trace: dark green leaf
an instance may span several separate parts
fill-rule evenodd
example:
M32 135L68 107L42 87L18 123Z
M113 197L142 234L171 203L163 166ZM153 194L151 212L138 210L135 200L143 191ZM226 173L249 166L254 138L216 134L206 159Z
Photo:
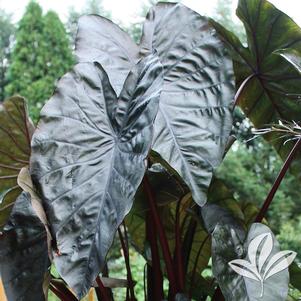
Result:
M279 120L292 121L301 122L301 107L300 103L301 93L301 80L300 73L289 63L279 55L275 54L275 51L288 48L300 57L301 53L301 31L297 24L285 14L276 8L266 0L240 0L238 5L237 14L244 24L246 30L248 41L248 48L243 47L238 38L218 24L213 22L215 27L233 52L233 56L235 63L235 72L237 88L241 86L244 81L249 78L238 98L239 104L246 115L253 123L256 128L260 128L265 127L269 124L277 124ZM285 139L280 139L278 134L269 134L264 137L272 143L279 154L285 160L292 147L292 143L288 143L284 144ZM301 158L299 154L298 160L294 161L296 171L300 176L299 167Z
M0 106L0 139L1 143L0 148L0 229L4 226L8 218L14 203L21 190L17 184L17 177L22 167L29 164L30 149L31 137L34 130L34 126L28 118L26 103L23 98L16 96L5 100Z
M46 300L43 289L44 281L46 277L49 265L47 246L47 241L45 227L35 213L32 207L29 193L23 193L17 198L9 219L0 237L0 270L1 276L5 289L6 295L9 301L28 301L26 300L42 301Z
M34 182L40 191L52 232L61 255L55 257L54 261L58 271L80 299L88 291L104 264L105 257L111 245L117 228L131 208L134 195L143 177L146 165L145 161L151 145L153 122L157 113L162 81L162 67L155 55L150 55L139 62L129 74L119 97L115 93L104 70L98 63L80 63L60 80L55 94L42 110L39 128L34 135L32 144L31 171Z
M290 278L290 282L292 286L293 286L301 292L301 268L295 263L293 263L289 268Z
M138 60L139 47L131 40L128 34L124 32L121 28L107 19L96 15L90 15L86 16L82 16L79 20L76 40L76 55L79 62L96 62L100 63L107 73L113 88L118 96L122 89L125 80L129 72Z

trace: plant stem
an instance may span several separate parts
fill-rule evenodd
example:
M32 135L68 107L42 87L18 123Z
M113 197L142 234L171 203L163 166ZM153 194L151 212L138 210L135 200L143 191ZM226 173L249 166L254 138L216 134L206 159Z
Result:
M50 283L49 288L60 300L65 301L69 301L69 298L67 297L55 287L51 284Z
M165 262L167 274L170 284L170 289L173 300L178 291L177 289L177 285L174 273L171 254L166 237L163 226L158 213L158 210L153 192L147 176L145 174L143 181L144 190L145 190L150 208L151 216L156 227L158 233L159 239L161 245L163 257Z
M127 278L130 294L131 295L130 299L131 301L135 301L136 300L134 290L134 283L132 277L131 269L130 265L129 254L128 244L126 243L125 242L120 228L119 226L118 231L119 237L121 244L124 256L127 273ZM126 229L124 224L123 223L125 234L126 236Z
M180 223L180 213L181 203L182 199L180 199L177 204L176 210L175 229L175 247L174 266L174 270L177 271L178 280L179 288L180 292L184 292L185 283L184 278L183 258L183 254L181 238Z
M255 222L261 222L262 220L265 216L267 212L280 185L293 160L301 145L301 137L295 144L285 161L273 185L262 207L255 220Z
M264 284L263 280L260 280L261 286L261 291L260 298L262 298L264 294Z
M63 300L73 301L77 301L77 299L74 295L67 287L64 283L58 280L54 279L52 279L50 285L66 299Z
M99 276L97 276L96 281L97 284L100 291L101 296L102 300L103 301L110 301L110 299L106 289L103 284Z
M220 288L218 286L217 289L216 289L214 294L212 298L212 301L225 301L225 300Z
M192 245L196 229L197 225L197 223L195 219L191 218L190 219L187 230L184 237L183 247L184 263L184 270L185 274L187 273L189 262L189 258L191 253L192 247Z
M157 242L157 237L154 225L151 216L149 212L147 212L146 221L146 237L147 241L149 241L151 249L151 265L147 262L147 300L151 301L152 300L164 300L163 281L163 277L161 269L159 252Z
M240 99L240 97L243 91L247 85L251 80L252 79L256 76L256 73L252 73L254 74L249 75L242 83L238 89L235 95L234 100L234 106L235 108L238 104Z
M207 235L206 237L201 244L200 248L199 249L196 257L195 260L192 272L191 281L189 292L189 298L191 298L192 292L195 282L195 278L196 274L197 264L199 260L199 256L200 256L202 250L210 236L211 235Z

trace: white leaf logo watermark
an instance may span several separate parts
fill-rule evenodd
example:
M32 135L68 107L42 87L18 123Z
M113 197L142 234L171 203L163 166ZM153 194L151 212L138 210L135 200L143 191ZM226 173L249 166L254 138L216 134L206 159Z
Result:
M232 260L229 264L232 269L237 273L242 276L260 282L261 287L261 291L260 298L262 298L264 294L264 281L287 268L294 260L297 254L296 252L290 251L281 251L272 256L268 262L268 259L272 253L273 245L273 239L271 233L264 233L254 238L250 243L248 249L248 255L249 261L241 259Z

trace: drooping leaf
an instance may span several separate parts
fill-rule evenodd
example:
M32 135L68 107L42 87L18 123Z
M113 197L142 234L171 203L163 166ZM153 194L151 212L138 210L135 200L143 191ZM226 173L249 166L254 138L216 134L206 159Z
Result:
M103 68L97 63L81 63L75 66L72 72L68 73L59 81L55 94L42 110L40 123L32 141L31 173L34 183L41 193L53 236L56 241L60 255L54 259L57 269L63 278L80 298L87 293L101 269L117 228L131 208L134 195L143 177L146 165L145 161L151 145L153 122L157 112L162 80L162 68L156 56L151 54L136 65L127 77L119 97L115 93Z
M252 122L256 128L260 128L265 127L269 124L277 124L279 120L291 121L293 120L297 122L301 121L301 106L300 102L301 92L301 77L299 72L288 62L279 55L275 53L275 51L288 48L300 57L301 53L301 31L299 27L292 19L265 0L240 0L238 5L237 12L238 16L244 24L246 30L249 47L245 48L234 34L228 31L220 25L213 21L212 22L217 30L233 53L233 58L235 62L235 72L237 89L245 82L244 90L242 89L238 99L238 103L246 115ZM272 134L264 135L266 139L272 143L279 154L285 160L292 147L293 143L288 143L284 144L285 139L280 139L278 134ZM301 156L299 154L298 159L294 161L295 169L300 177L299 168Z
M23 98L16 96L5 100L0 106L0 139L1 143L0 148L0 229L4 226L12 209L14 203L21 191L17 184L17 177L22 167L29 164L30 149L31 137L34 130L34 126L28 117L26 103Z
M44 286L44 279L47 279L46 275L48 274L49 262L47 248L46 232L44 226L32 208L30 197L28 193L23 192L17 199L15 203L9 219L0 237L0 273L5 289L6 295L9 301L31 300L40 301L46 300L45 294L43 290Z
M141 48L142 53L146 53L155 49L164 68L164 84L159 106L159 110L155 123L155 133L153 149L161 155L183 178L190 189L194 199L199 205L203 205L206 201L207 190L210 183L213 171L221 162L232 125L232 112L233 90L232 78L233 74L232 63L227 54L224 46L207 19L181 4L167 3L159 3L151 9L147 16L144 26Z
M123 30L111 21L98 15L89 15L80 17L78 24L78 30L76 38L76 46L75 53L79 62L96 62L100 63L108 75L113 88L118 96L122 89L125 80L128 74L137 61L138 59L139 48Z
M284 58L290 63L301 73L301 54L299 50L289 48L287 49L283 49L277 50L273 53L281 55Z
M49 227L48 222L45 211L42 204L42 201L39 196L32 182L31 176L28 167L23 167L20 172L17 179L17 182L24 192L26 192L30 194L31 204L33 209L35 213L39 218L42 224L44 225L47 235L48 254L50 259L53 260L51 247L52 245L52 239Z

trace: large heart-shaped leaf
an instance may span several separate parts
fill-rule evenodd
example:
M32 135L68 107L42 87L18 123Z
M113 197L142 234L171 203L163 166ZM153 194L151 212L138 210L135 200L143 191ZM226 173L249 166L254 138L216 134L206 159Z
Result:
M290 18L267 1L265 0L240 0L237 9L237 14L244 24L246 30L248 41L248 48L244 48L238 38L218 24L213 22L215 27L233 52L233 58L235 62L235 72L237 87L241 86L244 82L244 87L240 92L238 99L238 103L246 115L253 123L256 128L266 127L269 124L277 123L280 120L301 122L301 106L300 102L301 92L301 77L299 72L288 62L274 51L289 48L300 56L301 52L301 31L297 24ZM283 159L286 158L292 147L292 143L288 143L284 144L284 139L280 139L278 134L272 133L264 137L272 143ZM294 163L297 167L300 165L301 155ZM300 176L299 167L297 172Z
M0 148L0 229L4 226L8 218L14 203L21 191L17 184L17 180L18 174L22 167L29 164L30 149L31 137L34 130L34 126L28 117L26 103L23 98L16 96L5 100L0 106L0 139L1 143Z
M117 228L131 208L134 195L143 177L146 165L145 160L149 151L153 134L153 122L157 113L162 81L162 67L155 55L151 54L136 65L127 77L119 98L116 94L110 84L107 74L98 63L80 63L59 81L55 94L42 110L41 119L32 141L31 173L34 182L40 191L51 227L60 255L55 257L54 261L59 272L67 283L71 286L79 298L83 297L90 288L104 263L106 255L111 245Z
M47 279L49 263L47 247L47 243L46 232L43 224L35 213L32 207L29 193L24 192L17 198L9 219L3 230L0 239L0 273L5 289L6 295L9 301L29 300L42 301L46 300L46 292L43 291L44 283L44 279Z
M132 67L134 66L138 59L139 48L123 30L115 24L109 20L100 16L94 15L89 15L80 17L78 24L78 30L76 38L76 42L75 53L79 62L99 62L105 70L117 95L119 95L122 89L124 81Z
M221 41L217 36L213 27L209 24L208 20L181 4L169 3L159 3L149 12L144 28L142 41L139 49L121 29L106 19L96 16L85 16L80 19L76 50L79 61L100 62L108 74L117 95L124 78L139 55L143 56L156 50L164 68L164 88L161 95L159 112L155 124L154 148L183 178L192 191L195 201L201 205L205 203L207 189L210 183L213 169L217 167L221 161L232 125L233 75L232 64Z
M213 171L221 162L232 125L233 77L232 63L227 54L224 46L214 29L205 18L181 4L167 3L159 3L151 9L147 16L144 26L141 48L142 53L156 50L164 69L164 84L159 106L159 110L155 123L155 133L153 149L161 155L183 178L191 190L194 199L199 205L203 205L206 201L207 190L211 180Z

